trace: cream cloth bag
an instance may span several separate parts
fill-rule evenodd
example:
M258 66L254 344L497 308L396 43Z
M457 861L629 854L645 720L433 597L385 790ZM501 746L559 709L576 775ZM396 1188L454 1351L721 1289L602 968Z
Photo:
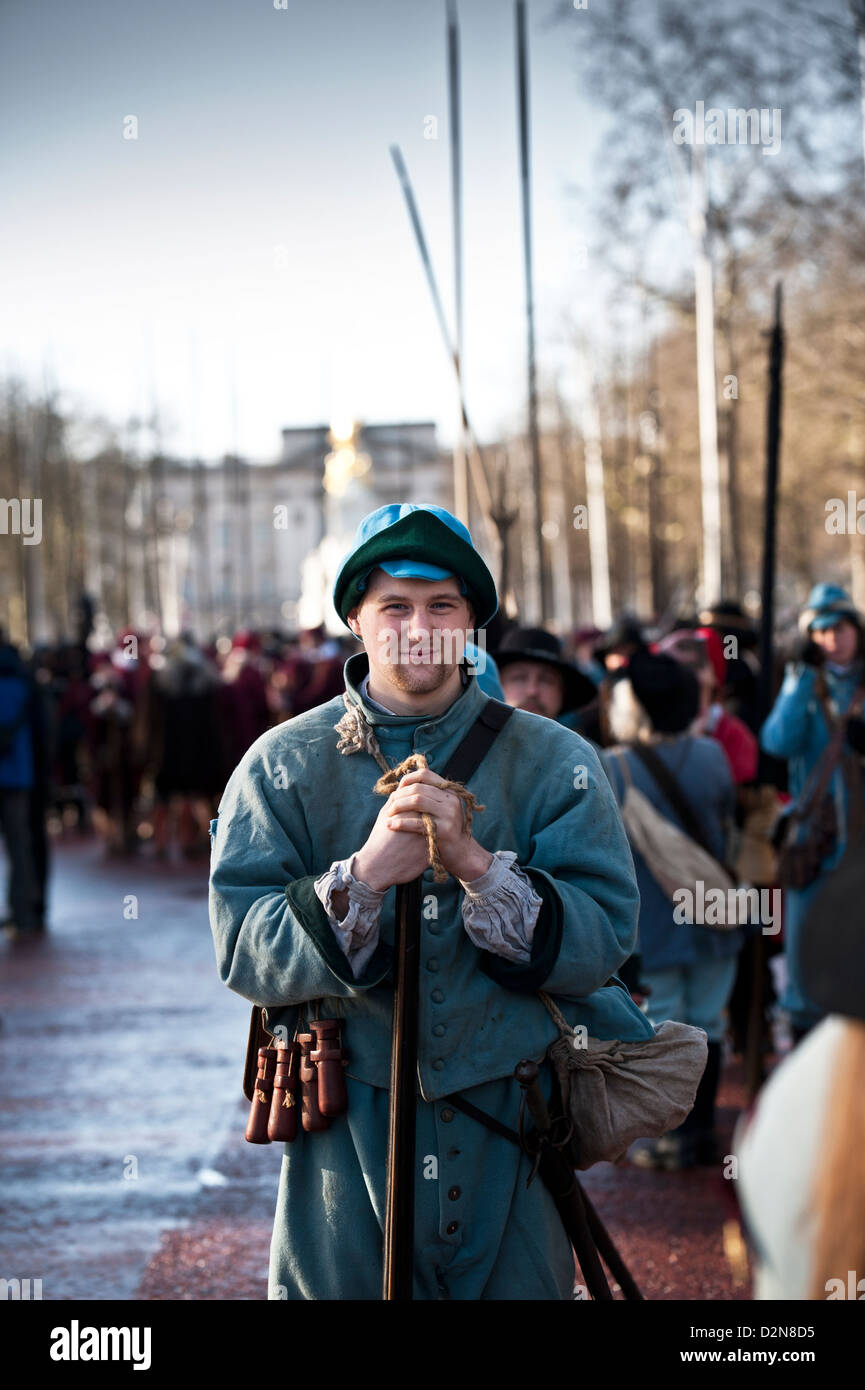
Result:
M564 1114L573 1124L567 1151L574 1167L583 1170L600 1161L616 1162L636 1138L655 1138L677 1127L691 1111L707 1057L707 1035L703 1030L671 1019L655 1027L655 1036L632 1042L583 1038L570 1026L550 997L541 990L538 994L559 1028L561 1037L546 1050L559 1082Z
M617 750L608 750L620 767L625 785L625 795L621 810L628 837L632 845L642 856L650 872L671 901L675 901L674 895L684 889L694 892L698 881L703 883L705 892L716 888L725 894L738 886L716 858L659 812L646 796L634 785L626 757ZM718 925L734 928L739 924L735 921Z

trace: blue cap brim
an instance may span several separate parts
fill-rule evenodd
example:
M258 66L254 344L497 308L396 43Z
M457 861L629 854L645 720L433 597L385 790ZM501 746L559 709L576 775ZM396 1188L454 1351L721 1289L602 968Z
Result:
M831 613L829 614L819 615L813 619L809 626L809 630L826 630L835 626L846 620L850 621L848 615L843 613Z
M390 576L396 578L415 578L430 581L443 580L447 578L455 577L452 571L421 561L407 558L380 562L375 568L380 568ZM357 585L362 592L366 587L369 576L370 570ZM460 579L460 591L465 594L466 590L465 581Z
M407 559L403 560L382 561L379 567L392 577L399 578L416 578L428 580L441 580L452 577L452 572L439 566L415 560Z

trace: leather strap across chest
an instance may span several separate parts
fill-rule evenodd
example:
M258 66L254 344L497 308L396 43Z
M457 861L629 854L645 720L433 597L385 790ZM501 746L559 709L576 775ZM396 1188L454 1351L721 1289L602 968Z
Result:
M440 774L444 778L465 783L471 777L514 712L513 708L494 698L490 697L466 735L456 749Z

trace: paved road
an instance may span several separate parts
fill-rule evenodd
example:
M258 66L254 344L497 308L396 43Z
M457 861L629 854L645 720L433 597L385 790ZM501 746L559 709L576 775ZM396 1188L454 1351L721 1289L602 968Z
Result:
M2 1119L0 1278L41 1278L43 1299L264 1299L268 1250L280 1158L278 1146L252 1147L243 1140L246 1105L239 1091L249 1008L217 978L206 911L206 866L106 860L96 842L68 840L56 847L51 931L42 942L0 944L0 1111ZM721 1227L730 1214L728 1186L717 1171L702 1169L675 1175L600 1164L583 1179L648 1299L725 1299L749 1297L749 1284L735 1284L723 1254ZM724 1153L743 1094L736 1069L727 1064L720 1098Z
M242 1204L267 1222L272 1212L280 1156L269 1148L247 1151L229 1186L212 1187L231 1124L244 1124L240 1084L250 1007L223 987L217 976L206 908L206 864L173 865L144 860L106 860L95 841L72 841L56 847L50 932L41 942L0 944L0 1108L2 1123L0 1278L41 1278L43 1299L132 1298L162 1237L214 1208L231 1210Z

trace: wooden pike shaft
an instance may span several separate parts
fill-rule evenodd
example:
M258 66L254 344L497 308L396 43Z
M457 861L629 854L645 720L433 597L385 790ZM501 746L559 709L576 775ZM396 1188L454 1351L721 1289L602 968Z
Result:
M469 443L469 464L490 547L498 559L500 547L497 527L494 520L492 498L482 454L468 416L464 396L459 358L452 342L409 175L399 146L393 144L389 150L403 193L443 340L455 372L462 424Z
M455 334L455 348L458 378L462 380L464 339L463 332L462 177L462 154L460 94L460 52L456 0L447 0L447 25L451 170L453 229ZM460 417L454 456L454 498L456 514L466 525L470 523L465 431Z
M774 592L776 560L777 502L781 429L782 377L784 350L784 336L782 320L782 288L780 280L775 288L775 315L771 338L768 377L766 469L763 562L762 567L762 604L760 650L761 669L760 674L759 702L761 717L767 716L770 708L774 672L773 667Z
M528 405L535 539L537 553L539 618L543 625L551 616L550 583L545 563L542 524L541 472L537 393L532 252L528 70L525 0L516 0L516 32L520 154L527 330Z
M421 897L422 878L397 886L394 952L394 992L387 1167L382 1298L386 1301L411 1301L413 1296L415 1141L417 1086L418 982Z
M692 190L691 232L693 237L695 261L695 298L697 341L698 410L701 468L702 523L703 531L702 600L707 605L716 601L722 592L721 503L717 429L717 400L715 375L714 324L714 298L712 268L707 239L708 194L706 180L705 155L702 145L694 145L691 170Z

